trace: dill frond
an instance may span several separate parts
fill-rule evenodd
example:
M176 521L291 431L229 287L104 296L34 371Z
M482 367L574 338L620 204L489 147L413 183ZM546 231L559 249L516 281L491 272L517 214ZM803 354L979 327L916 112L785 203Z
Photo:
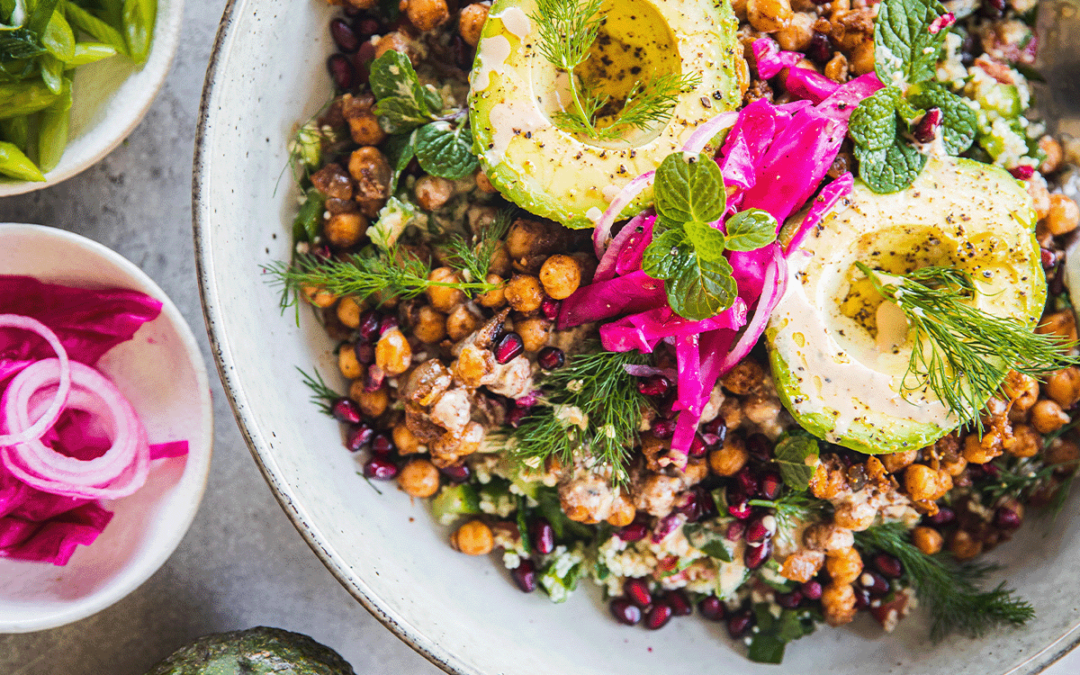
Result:
M301 368L297 367L303 379L303 383L311 390L310 401L316 405L324 414L332 415L332 405L337 399L341 398L341 394L337 393L326 384L318 370L314 369L314 376L310 375Z
M778 532L793 532L798 528L800 523L819 519L830 506L829 502L814 497L803 491L789 490L775 500L752 499L747 502L750 506L773 509Z
M514 209L504 209L498 212L493 222L469 243L464 236L456 233L437 247L442 258L447 264L457 269L468 272L472 281L484 281L489 273L492 257L508 232L515 214Z

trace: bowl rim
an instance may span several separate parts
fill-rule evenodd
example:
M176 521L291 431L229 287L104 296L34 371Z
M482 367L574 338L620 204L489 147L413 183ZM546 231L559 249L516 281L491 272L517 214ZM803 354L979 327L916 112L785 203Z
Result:
M208 481L214 442L214 417L208 372L197 338L177 306L158 284L135 264L117 252L96 241L75 233L43 225L5 222L0 222L0 238L9 233L26 233L53 238L78 246L118 269L162 303L161 317L165 317L175 328L185 353L195 372L196 388L202 399L200 403L203 431L202 437L196 441L207 449L195 462L189 462L184 468L184 477L191 471L197 477L196 490L187 513L156 553L148 558L150 562L143 574L132 577L127 585L119 587L111 593L98 595L96 601L88 603L80 609L61 610L47 617L14 625L0 625L0 633L27 633L56 628L89 617L106 609L136 590L161 568L172 555L190 528L202 502Z
M184 0L170 0L169 13L163 16L159 13L154 32L154 41L146 63L128 78L147 72L151 60L162 46L165 50L165 58L155 65L157 72L141 102L136 106L126 109L130 118L115 135L103 143L98 143L96 148L82 161L61 169L63 163L47 174L45 182L21 181L0 182L0 198L29 193L57 185L81 173L101 161L127 139L143 119L157 98L167 79L178 50L183 24Z
M228 337L220 327L223 323L215 280L214 252L210 243L210 223L213 211L208 193L208 149L206 142L214 126L211 115L217 108L217 83L224 78L224 66L233 45L238 16L257 0L227 0L212 49L204 83L195 140L192 188L192 214L197 273L205 323L212 354L226 395L242 435L254 460L282 509L316 556L346 590L375 618L401 640L442 670L453 675L493 675L470 668L459 660L454 653L424 635L402 615L386 608L381 598L356 574L351 573L348 563L321 541L319 529L310 519L304 506L298 503L290 486L276 472L276 463L250 411L248 400L233 360ZM1080 618L1077 623L1058 639L1036 651L1024 661L1001 675L1038 675L1080 645Z

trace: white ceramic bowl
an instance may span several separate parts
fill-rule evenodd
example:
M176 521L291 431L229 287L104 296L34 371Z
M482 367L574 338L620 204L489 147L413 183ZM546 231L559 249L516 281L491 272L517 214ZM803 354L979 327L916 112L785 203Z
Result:
M145 273L120 255L89 239L60 230L32 225L0 224L0 272L6 275L28 275L43 281L87 288L127 288L145 293L164 303L160 316L140 328L134 338L108 351L98 365L128 397L147 430L151 442L188 440L188 457L154 461L146 485L130 497L105 503L115 516L92 546L80 546L66 566L0 559L0 633L28 632L60 626L95 614L123 598L157 571L177 547L192 521L203 496L209 470L213 436L212 402L206 368L197 341L175 305Z
M981 640L951 639L937 646L927 641L928 624L909 619L888 639L868 617L843 630L823 630L790 646L782 667L748 663L741 648L732 648L721 625L682 619L655 633L614 624L596 592L580 592L564 605L553 605L540 593L522 595L507 578L497 560L462 556L448 548L445 529L433 525L422 502L413 503L392 484L381 485L382 496L356 475L357 462L343 449L337 425L315 410L295 368L318 368L329 377L337 371L330 341L305 309L299 326L278 311L278 289L267 284L259 266L290 257L289 224L296 208L295 193L276 177L286 162L286 142L297 123L315 113L330 95L323 62L332 48L325 28L335 9L315 0L232 0L227 8L206 82L195 169L194 206L197 251L206 317L218 366L239 423L258 463L296 527L335 576L362 603L400 637L448 672L476 675L653 675L658 672L863 675L867 673L974 675L1029 674L1041 671L1080 640L1080 581L1074 569L1080 553L1080 518L1067 512L1051 530L1047 522L1030 524L1015 541L999 549L998 559L1009 564L1007 580L1037 607L1038 617L1024 629L995 631Z
M0 197L25 193L52 186L80 173L99 161L125 140L146 114L164 83L179 44L183 17L183 0L158 0L158 14L151 51L146 62L141 67L126 58L119 56L78 68L74 81L72 114L69 142L58 165L46 175L46 182L29 182L0 177Z

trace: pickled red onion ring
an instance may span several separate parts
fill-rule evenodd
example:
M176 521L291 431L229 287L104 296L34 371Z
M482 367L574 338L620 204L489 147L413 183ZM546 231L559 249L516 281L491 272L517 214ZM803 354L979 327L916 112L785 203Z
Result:
M36 333L46 341L57 355L59 386L56 391L52 403L40 418L33 423L15 431L9 426L5 426L6 434L0 434L0 446L8 446L40 439L57 420L62 412L71 388L71 365L67 352L54 332L41 322L30 317L14 314L2 314L0 318L0 328L9 327Z
M656 171L648 171L630 181L614 198L607 209L596 223L593 236L594 250L598 259L602 259L608 247L611 230L619 215L642 191L652 186Z
M25 484L51 494L88 499L115 499L132 494L144 484L149 471L150 453L146 432L132 406L111 380L89 366L74 361L70 366L71 390L66 407L88 412L106 424L111 446L96 459L82 460L67 456L49 447L40 438L0 449L0 460L8 471ZM46 359L27 368L13 379L4 395L0 414L8 428L23 429L43 405L39 395L55 386L61 376L59 360Z
M701 153L712 139L716 137L719 133L735 125L739 116L738 112L730 111L721 113L698 127L684 145L683 152L695 156Z

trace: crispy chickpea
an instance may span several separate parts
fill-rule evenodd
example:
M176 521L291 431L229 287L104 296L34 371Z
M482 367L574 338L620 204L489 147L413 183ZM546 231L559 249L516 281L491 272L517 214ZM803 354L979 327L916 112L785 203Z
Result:
M807 549L829 553L834 553L851 548L854 544L854 535L850 530L828 523L817 523L807 527L803 534L803 543Z
M336 295L320 287L307 285L302 285L301 290L307 300L313 305L320 308L327 308L333 305L338 299Z
M348 173L338 163L329 163L310 176L312 184L317 190L331 199L350 200L354 198L354 187L353 182Z
M402 468L398 478L399 486L408 494L413 497L424 498L432 496L438 491L440 484L439 472L433 463L426 459L416 458L411 460Z
M825 564L826 570L835 584L849 584L855 581L861 574L863 570L863 562L859 553L853 546L828 555Z
M831 80L835 82L842 83L847 80L849 66L847 57L841 53L837 52L826 64L824 70L824 75Z
M404 0L402 4L409 21L418 29L423 32L430 31L446 22L449 18L450 14L446 0Z
M732 8L737 18L741 21L747 21L747 8L748 0L732 0Z
M478 189L482 192L488 194L493 194L497 192L497 189L493 186L485 172L481 168L475 175L475 181ZM472 7L484 7L484 13L487 14L487 9L484 5L474 4L462 10L462 15L463 14Z
M443 286L430 286L425 290L432 307L444 313L449 313L457 306L466 302L467 298L464 292L455 288ZM429 281L441 283L459 283L463 281L459 273L449 267L442 267L432 270L428 277Z
M581 282L581 268L576 259L570 256L562 254L557 254L549 257L543 264L539 274L539 279L547 295L554 299L559 300L567 298L577 290Z
M953 535L949 545L949 549L953 556L959 560L968 560L977 556L982 552L983 546L982 542L976 539L968 532L964 530L957 530Z
M412 332L418 339L427 344L436 344L447 336L447 323L446 316L433 308L425 305L418 310L416 323L413 327Z
M338 363L341 374L348 379L354 380L362 377L364 373L363 365L358 361L355 350L353 345L349 343L344 343L338 351Z
M941 497L944 492L941 488L938 472L928 466L920 464L912 464L905 469L904 476L904 488L913 501L926 500L933 501Z
M1004 442L1003 446L1006 452L1013 456L1023 458L1035 456L1042 447L1042 437L1030 426L1026 424L1018 424L1013 427L1013 435Z
M819 499L832 499L848 488L845 472L838 468L831 466L825 462L820 462L816 468L809 485L812 494Z
M851 60L851 67L857 75L862 75L874 71L875 67L875 50L873 41L865 41L853 49Z
M360 115L348 118L347 122L349 126L352 139L356 144L364 146L376 146L380 144L387 138L387 134L383 130L380 125L376 116L371 111Z
M802 549L788 556L781 565L780 574L785 578L800 583L805 583L814 577L825 562L825 556L821 552Z
M417 454L423 452L422 445L418 437L409 429L405 423L400 423L395 425L392 431L392 437L399 455L406 455Z
M962 455L953 460L943 460L941 463L941 469L954 478L959 476L963 473L969 463Z
M1040 138L1038 144L1039 148L1043 151L1046 157L1039 167L1040 174L1052 174L1060 167L1063 157L1063 151L1059 142L1048 134Z
M361 240L368 225L367 219L359 213L339 213L331 217L324 226L324 234L328 242L336 248L350 248L356 245Z
M1032 199L1037 219L1041 221L1047 217L1049 213L1050 203L1050 194L1045 180L1042 175L1036 173L1031 178L1026 181L1026 189L1029 195Z
M1069 415L1063 411L1062 407L1055 401L1043 399L1037 402L1033 407L1031 413L1031 423L1039 433L1047 434L1057 430L1069 422Z
M505 296L508 303L514 310L523 313L533 312L540 308L543 300L543 292L540 281L537 277L529 275L516 275L505 287Z
M1012 410L1023 413L1028 411L1037 401L1039 393L1039 384L1037 380L1029 375L1024 374L1011 370L1003 384L1003 391L1008 397L1012 404Z
M1068 196L1061 194L1050 194L1050 207L1046 222L1048 230L1055 236L1059 236L1075 230L1080 222L1080 206Z
M872 526L877 514L874 508L866 504L857 504L853 502L845 502L837 506L834 515L834 521L837 526L856 532L865 530Z
M1001 454L1001 452L996 446L996 444L984 444L977 434L969 434L965 439L964 443L963 458L972 464L985 464ZM988 430L986 435L990 435L992 431Z
M428 175L417 180L414 190L419 206L425 210L432 211L443 207L449 200L453 193L454 186L452 182L444 178Z
M743 412L747 418L752 422L759 425L764 425L769 423L776 419L782 410L782 406L778 397L759 394L753 394L746 399L743 404Z
M484 282L498 287L479 296L476 301L482 306L493 309L503 306L506 302L502 278L496 274L488 274Z
M381 37L376 44L376 49L375 54L377 58L389 51L396 51L406 55L415 66L419 60L419 55L416 50L405 35L398 31L393 31Z
M478 44L483 26L487 18L489 11L489 6L479 3L475 3L467 6L462 9L459 17L458 30L465 42L474 47Z
M511 259L506 244L502 242L493 251L490 261L489 272L504 278L512 272L513 268Z
M352 297L343 297L337 306L336 313L339 320L346 327L354 329L358 327L360 322L360 316L364 308L362 304Z
M854 589L851 584L845 584L831 583L823 589L821 600L824 617L829 625L835 627L850 623L854 618L857 611L855 606L856 600Z
M411 366L412 352L410 345L401 330L397 328L385 331L378 341L375 348L375 364L384 371L388 377L392 377L402 374Z
M446 332L449 338L455 342L463 339L476 330L482 322L482 318L469 309L468 304L461 304L451 311L446 320Z
M1045 315L1036 329L1036 333L1041 334L1058 336L1067 342L1072 343L1077 341L1077 330L1075 316L1071 310L1067 309L1061 311L1055 312Z
M918 456L918 450L909 450L907 451L897 452L883 455L879 458L887 472L891 473L897 473L912 464Z
M537 352L546 345L552 329L552 322L543 317L530 317L515 322L515 331L521 336L524 348L527 352Z
M491 528L481 521L473 520L462 524L451 536L450 543L454 549L467 555L479 556L488 554L494 548L494 540Z
M611 513L606 520L611 525L615 527L624 527L632 523L636 516L636 510L630 498L625 494L620 494L616 499L612 507Z
M381 416L386 410L389 404L389 394L385 386L373 392L364 391L363 381L359 379L353 381L350 387L349 397L358 404L363 414L373 418Z
M736 395L747 395L760 388L764 380L764 369L758 362L748 359L743 359L730 372L725 375L721 381L723 387Z
M930 555L938 553L943 548L943 536L934 528L923 526L918 526L912 530L912 538L913 542L918 549L925 554Z
M812 29L816 16L805 12L795 12L788 24L776 32L774 37L782 49L792 51L803 51L809 46L813 33Z
M390 184L392 177L392 171L386 158L376 147L366 146L353 151L349 161L349 173L356 182L355 198L360 207L362 213L370 218L376 217L390 195Z
M1080 401L1080 368L1072 366L1051 373L1047 379L1045 384L1046 394L1063 408L1068 408Z
M770 33L774 33L786 27L793 17L793 13L789 0L747 0L747 18L755 30Z
M742 439L728 435L721 447L710 452L708 458L711 471L719 476L732 476L745 466L749 458L749 454Z
M1045 463L1052 465L1061 465L1064 470L1071 471L1080 458L1080 445L1073 441L1059 438L1054 441L1046 450L1044 454Z

